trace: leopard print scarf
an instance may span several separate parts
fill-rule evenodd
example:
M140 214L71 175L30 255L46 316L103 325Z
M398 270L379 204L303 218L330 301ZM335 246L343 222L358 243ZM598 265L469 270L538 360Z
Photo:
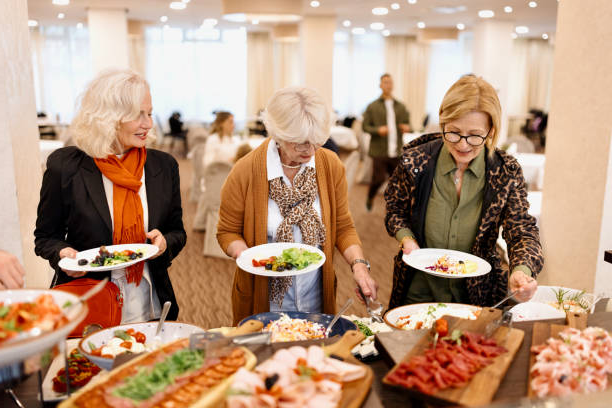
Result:
M324 243L326 234L325 226L313 206L318 190L315 168L307 167L296 175L292 187L286 185L281 177L271 180L269 184L269 198L276 202L280 210L283 220L276 231L276 242L294 242L293 231L293 225L297 225L300 229L303 243L314 246L319 246ZM293 277L281 277L277 278L271 278L270 285L271 290L270 297L273 302L281 306L286 293L293 283Z

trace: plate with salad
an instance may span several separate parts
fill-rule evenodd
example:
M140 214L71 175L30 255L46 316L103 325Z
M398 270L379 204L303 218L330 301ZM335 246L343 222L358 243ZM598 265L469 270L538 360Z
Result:
M77 253L76 258L62 258L59 262L59 267L65 270L88 272L98 272L107 271L125 268L132 265L150 258L156 254L159 250L157 246L149 244L124 244L104 246L83 251Z
M326 258L324 253L318 248L309 245L298 243L270 243L253 247L243 251L236 261L238 267L247 272L258 275L272 277L295 276L311 272L321 267L325 262Z

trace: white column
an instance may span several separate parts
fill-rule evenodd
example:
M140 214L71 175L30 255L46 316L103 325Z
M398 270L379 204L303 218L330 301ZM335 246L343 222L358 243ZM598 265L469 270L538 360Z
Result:
M13 253L21 260L26 270L26 283L28 287L47 287L50 281L50 268L48 263L34 254L34 229L42 175L39 148L39 137L36 122L35 94L33 84L33 75L29 42L27 0L5 0L0 2L0 193L0 248Z
M503 144L507 137L508 120L507 119L509 78L508 61L512 54L512 40L511 36L514 26L512 22L486 20L476 24L474 28L473 53L473 73L484 78L496 89L501 103L502 109L501 127L498 141L498 145Z
M612 265L603 262L604 249L612 249L612 93L612 75L610 69L612 62L609 41L612 36L612 3L608 0L592 0L588 2L560 1L558 5L554 66L546 150L546 160L541 222L541 231L545 260L541 282L612 294Z
M334 37L334 33L336 29L336 16L305 16L300 27L300 31L302 50L302 59L304 66L303 72L304 76L303 83L306 86L315 88L320 92L330 108L332 107L332 88Z
M106 68L112 67L119 68L129 68L127 18L125 9L100 9L92 8L87 11L91 53L92 59L92 67L94 75Z

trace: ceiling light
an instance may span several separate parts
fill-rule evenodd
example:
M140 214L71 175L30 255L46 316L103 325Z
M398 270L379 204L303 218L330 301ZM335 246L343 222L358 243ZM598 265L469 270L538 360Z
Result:
M365 29L361 27L356 27L351 30L351 32L355 35L361 35L365 34Z
M511 13L513 10L514 9L510 6L505 6L504 8L504 12L507 13Z
M190 2L190 0L181 0L182 2L186 4Z
M164 23L168 21L168 17L164 15L165 16L161 16L160 18L160 22Z
M424 29L426 26L426 24L424 22L420 21L417 23L417 27L420 29Z
M383 30L385 27L384 23L379 22L375 22L370 24L370 28L373 30Z
M495 13L491 10L480 10L478 13L479 17L482 18L490 18L494 17Z
M205 20L204 18L202 25L213 27L214 26L218 23L218 20L214 18L206 18Z
M28 21L28 26L30 27L34 27L38 26L38 21L36 20L31 19L29 20Z
M396 10L400 9L400 4L398 3L392 3L390 7L394 10Z
M65 14L63 13L59 13L57 16L58 19L63 19L65 18Z
M515 39L519 36L517 34L513 32L512 34L511 32L511 36L514 40Z
M451 7L449 6L440 6L438 7L434 7L433 9L436 13L445 14L452 14L462 12L468 9L464 6Z
M525 34L529 32L529 30L527 26L516 26L515 29L516 33L519 34Z
M171 9L178 10L182 10L186 8L186 4L182 2L178 1L173 1L175 2L171 2L169 6Z
M542 39L547 40L549 37L547 33L543 33L542 35Z
M78 22L76 26L77 28L78 29L82 29L84 27L83 23L79 22L79 24Z
M349 20L344 20L343 23L342 23L344 27L350 27L351 25L351 21Z
M534 8L537 7L537 2L535 1L530 1L528 4L530 8Z
M456 26L457 29L459 30L463 30L465 29L465 25L462 23L458 23Z
M252 22L254 20L258 20L260 24L273 23L294 23L300 21L303 13L302 6L302 1L295 0L287 1L276 0L272 1L256 1L234 0L221 0L223 18L228 21L240 23ZM321 4L322 2L316 0L312 0Z
M57 5L68 5L70 2L70 0L52 0L52 4Z
M390 30L386 29L382 31L382 35L386 37L390 35Z
M316 8L320 6L320 2L316 0L314 0L310 2L310 6L314 8Z
M417 0L408 0L408 3L411 4L416 4L417 2Z
M259 20L258 19L254 19L253 21L252 19L252 23L253 25L257 25L259 24Z
M384 7L377 7L372 9L372 14L377 15L387 15L388 13L388 9Z

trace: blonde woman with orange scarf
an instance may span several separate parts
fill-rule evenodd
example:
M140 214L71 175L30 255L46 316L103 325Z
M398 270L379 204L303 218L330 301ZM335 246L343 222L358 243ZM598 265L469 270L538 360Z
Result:
M109 70L103 72L91 82L82 96L79 110L70 127L76 146L59 149L49 156L41 190L35 234L35 252L47 260L55 271L52 286L73 283L76 279L87 278L98 280L108 276L118 289L117 301L121 311L121 323L152 320L160 317L160 305L169 300L173 303L168 318L177 319L178 307L167 270L171 262L185 245L186 235L182 221L179 172L177 163L169 154L145 148L147 138L152 132L152 104L148 83L140 76L131 70ZM75 258L76 252L105 245L140 243L150 242L160 248L155 257L126 268L110 272L77 272L61 270L58 266L59 259L66 257ZM111 309L117 305L95 305Z

